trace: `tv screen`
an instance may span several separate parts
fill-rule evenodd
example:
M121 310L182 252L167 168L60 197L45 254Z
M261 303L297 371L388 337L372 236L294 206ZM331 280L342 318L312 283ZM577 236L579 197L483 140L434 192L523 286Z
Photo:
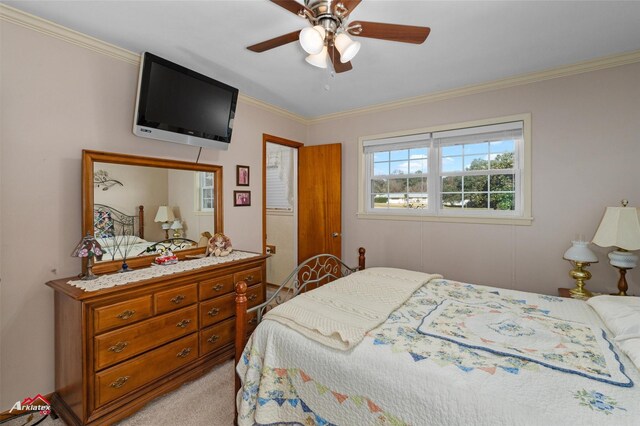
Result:
M238 92L235 88L147 52L142 56L134 123L134 133L139 136L209 148L228 149L231 137Z

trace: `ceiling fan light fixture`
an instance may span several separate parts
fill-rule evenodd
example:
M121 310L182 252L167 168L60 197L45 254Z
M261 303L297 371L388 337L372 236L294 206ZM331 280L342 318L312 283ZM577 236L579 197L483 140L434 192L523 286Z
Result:
M316 55L321 53L324 46L325 30L322 26L318 25L312 27L307 27L301 30L299 37L299 41L302 47L305 51L311 55Z
M361 43L357 41L353 41L349 36L344 33L341 33L336 36L335 41L335 46L340 54L340 61L345 64L355 57L361 47Z
M320 52L320 53L307 56L305 59L308 63L314 66L321 68L327 68L328 49L325 45Z

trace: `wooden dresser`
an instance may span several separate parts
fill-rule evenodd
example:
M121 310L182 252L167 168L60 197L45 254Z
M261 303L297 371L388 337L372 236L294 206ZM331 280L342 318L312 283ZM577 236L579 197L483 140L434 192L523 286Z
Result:
M173 274L97 291L87 292L66 283L72 278L51 281L46 284L55 290L55 375L56 389L52 403L54 411L69 424L79 425L110 424L133 413L154 398L204 374L216 365L234 357L235 283L242 280L250 286L247 294L249 307L265 301L265 256L257 255L245 259ZM255 327L255 318L248 318L250 329Z

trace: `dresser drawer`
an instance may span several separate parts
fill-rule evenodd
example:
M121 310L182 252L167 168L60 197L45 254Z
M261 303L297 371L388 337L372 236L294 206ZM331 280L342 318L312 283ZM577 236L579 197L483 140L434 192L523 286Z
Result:
M251 312L253 313L248 314L246 318L247 324L247 335L249 335L254 331L257 326L257 313L255 312Z
M245 281L249 287L250 286L262 282L262 268L258 267L234 274L234 283L241 281Z
M235 331L235 317L219 323L200 332L200 356L204 355L228 344L234 341Z
M126 395L133 390L150 382L198 358L198 333L195 333L116 366L95 374L95 404L97 408L117 398Z
M199 308L200 327L203 328L231 317L235 315L235 293L215 298L205 302L201 302Z
M94 328L94 332L97 333L118 327L134 323L145 318L152 316L152 299L150 295L106 306L95 308L93 314Z
M251 308L255 306L264 302L265 301L264 296L263 285L255 285L248 288L246 295L247 297L247 308ZM235 304L235 299L234 302Z
M205 280L199 283L199 299L204 300L223 295L234 291L234 283L233 274L225 276L208 280Z
M164 291L154 294L156 314L172 311L197 302L197 283L187 285Z
M103 334L95 338L95 370L97 371L121 361L132 357L162 344L193 332L197 330L197 306L191 306L181 310L155 317L137 324Z

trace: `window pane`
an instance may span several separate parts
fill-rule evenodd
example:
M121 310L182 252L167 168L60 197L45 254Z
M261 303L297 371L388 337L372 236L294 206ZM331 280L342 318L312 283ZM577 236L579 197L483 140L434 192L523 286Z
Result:
M410 149L410 158L427 158L428 154L428 148L414 148Z
M406 149L402 150L390 151L391 160L407 160L409 157L409 149Z
M514 166L514 153L510 152L496 155L492 155L491 164L491 169L512 169Z
M390 194L389 199L389 207L392 208L404 208L408 207L407 198L404 194L399 194L395 193L397 194Z
M389 163L387 162L383 162L381 163L374 163L374 176L388 175L389 173Z
M515 175L511 174L502 174L490 176L490 188L492 192L501 191L514 191L515 187Z
M388 191L388 187L387 182L389 182L385 179L372 179L371 182L371 192L375 194L376 193L385 193L385 195Z
M388 197L386 194L382 195L378 195L373 195L372 198L372 202L371 206L374 208L388 208Z
M516 151L515 150L515 141L511 140L507 140L505 141L501 141L491 142L490 145L490 149L491 153L512 152Z
M408 174L408 161L404 160L406 161L393 161L389 163L390 165L390 174Z
M464 176L464 192L484 192L488 191L488 176Z
M515 210L515 193L491 193L490 196L490 208L497 210L508 210L512 211Z
M409 165L409 169L410 173L414 174L415 173L428 173L428 160L426 159L421 159L417 160L415 159L411 159Z
M456 172L463 171L462 162L462 157L458 156L456 157L442 157L442 163L441 167L443 172Z
M462 192L462 176L448 176L442 178L442 192Z
M441 147L442 156L457 156L462 155L462 145L445 145Z
M415 209L423 209L428 208L428 195L425 193L408 193L408 207Z
M465 194L465 206L464 204L465 209L488 209L488 193L471 193L469 194Z
M454 208L458 209L462 207L462 193L457 193L455 194L442 194L442 208L448 209L450 208Z
M389 179L389 193L401 193L402 196L408 192L407 189L407 181L406 177L401 179Z
M477 143L465 144L464 147L464 156L480 154L485 154L489 152L489 143L487 142L483 142L481 143Z
M488 155L475 155L471 156L464 156L464 164L465 170L488 170Z
M385 161L389 161L389 153L388 151L384 151L382 152L375 152L373 156L374 158L374 162Z
M426 177L424 178L409 178L408 181L408 192L412 192L414 193L416 192L425 193L428 191L427 186L427 179Z

